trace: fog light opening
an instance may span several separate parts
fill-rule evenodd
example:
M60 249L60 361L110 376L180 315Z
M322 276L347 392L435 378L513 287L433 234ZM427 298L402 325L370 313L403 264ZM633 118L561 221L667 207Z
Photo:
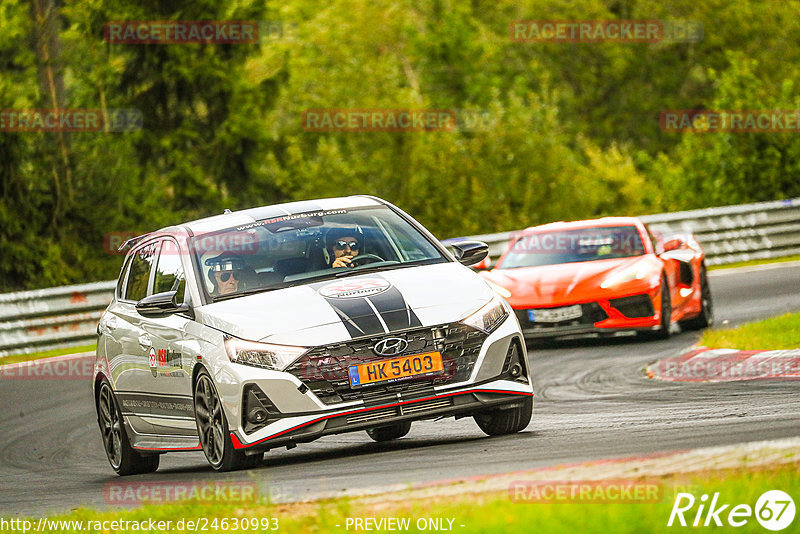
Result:
M244 431L249 434L265 426L280 416L279 412L274 405L262 390L252 383L245 386L242 410L242 422Z
M511 341L507 353L502 372L513 380L520 382L528 382L527 375L524 359L519 342L516 339Z
M248 413L247 418L249 422L256 425L264 422L267 420L268 414L266 410L262 407L252 407Z
M516 363L511 366L510 370L510 374L513 378L517 378L521 376L522 374L522 368L520 364Z

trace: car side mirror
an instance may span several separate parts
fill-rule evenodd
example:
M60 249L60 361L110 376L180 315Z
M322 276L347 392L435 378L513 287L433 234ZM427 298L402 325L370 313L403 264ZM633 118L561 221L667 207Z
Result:
M679 238L674 238L664 242L662 248L662 252L666 252L674 250L681 248L685 244L683 240Z
M136 307L137 312L144 317L153 318L160 318L179 313L192 313L189 305L184 303L178 304L176 301L177 291L168 291L151 295L144 298L137 302Z
M457 260L462 264L466 266L475 265L488 257L489 248L487 244L479 241L461 241L459 242L451 243L450 245Z

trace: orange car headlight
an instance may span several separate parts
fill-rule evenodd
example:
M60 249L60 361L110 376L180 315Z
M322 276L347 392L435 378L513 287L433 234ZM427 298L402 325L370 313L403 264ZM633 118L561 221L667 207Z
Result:
M601 283L601 288L606 289L626 283L635 280L640 280L645 278L650 270L650 266L643 262L641 262L626 269L612 274Z

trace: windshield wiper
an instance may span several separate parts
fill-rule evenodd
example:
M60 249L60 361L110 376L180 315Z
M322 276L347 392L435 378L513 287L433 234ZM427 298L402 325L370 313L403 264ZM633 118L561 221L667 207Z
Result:
M295 286L300 284L292 282L285 283L287 282L267 287L261 287L225 295L214 297L213 302L217 302L227 300L238 297L277 290Z
M380 264L368 265L358 268L350 269L340 272L335 275L337 278L367 272L373 272L392 269L400 268L408 266L413 266L416 262L401 263L401 262L392 260L388 261L382 262Z
M270 291L274 289L281 289L274 287L261 287L234 293L213 297L213 302L218 302L247 295Z
M306 278L301 278L294 280L284 282L266 287L261 287L225 295L214 297L213 302L217 302L243 296L259 293L272 291L299 286L312 281L317 281L328 278L332 278L331 274L328 273L323 275L317 275Z

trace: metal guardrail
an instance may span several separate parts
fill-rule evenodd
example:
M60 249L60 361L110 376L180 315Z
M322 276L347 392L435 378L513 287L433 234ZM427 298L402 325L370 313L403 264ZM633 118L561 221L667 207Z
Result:
M673 232L692 232L705 251L708 265L718 265L750 260L775 258L791 255L800 254L800 199L788 199L786 200L679 212L641 217L652 228L666 233Z
M708 264L712 265L800 254L800 199L730 206L662 214L640 217L653 229L665 233L692 232L704 248ZM97 323L101 314L112 298L115 281L0 294L0 358L6 355L41 351L90 344L95 340ZM489 243L491 259L496 260L507 247L512 232L498 233L449 239L445 241L476 239Z
M767 259L800 254L800 198L787 200L721 207L643 216L639 217L654 230L667 234L692 232L703 247L706 254L708 265L718 265L758 259ZM507 248L511 237L516 231L505 232L448 239L449 242L465 239L473 239L486 242L489 246L491 260L496 260Z
M0 294L0 357L12 354L28 353L89 344L95 340L97 324L102 311L107 307L112 298L115 281L66 286L37 290Z

